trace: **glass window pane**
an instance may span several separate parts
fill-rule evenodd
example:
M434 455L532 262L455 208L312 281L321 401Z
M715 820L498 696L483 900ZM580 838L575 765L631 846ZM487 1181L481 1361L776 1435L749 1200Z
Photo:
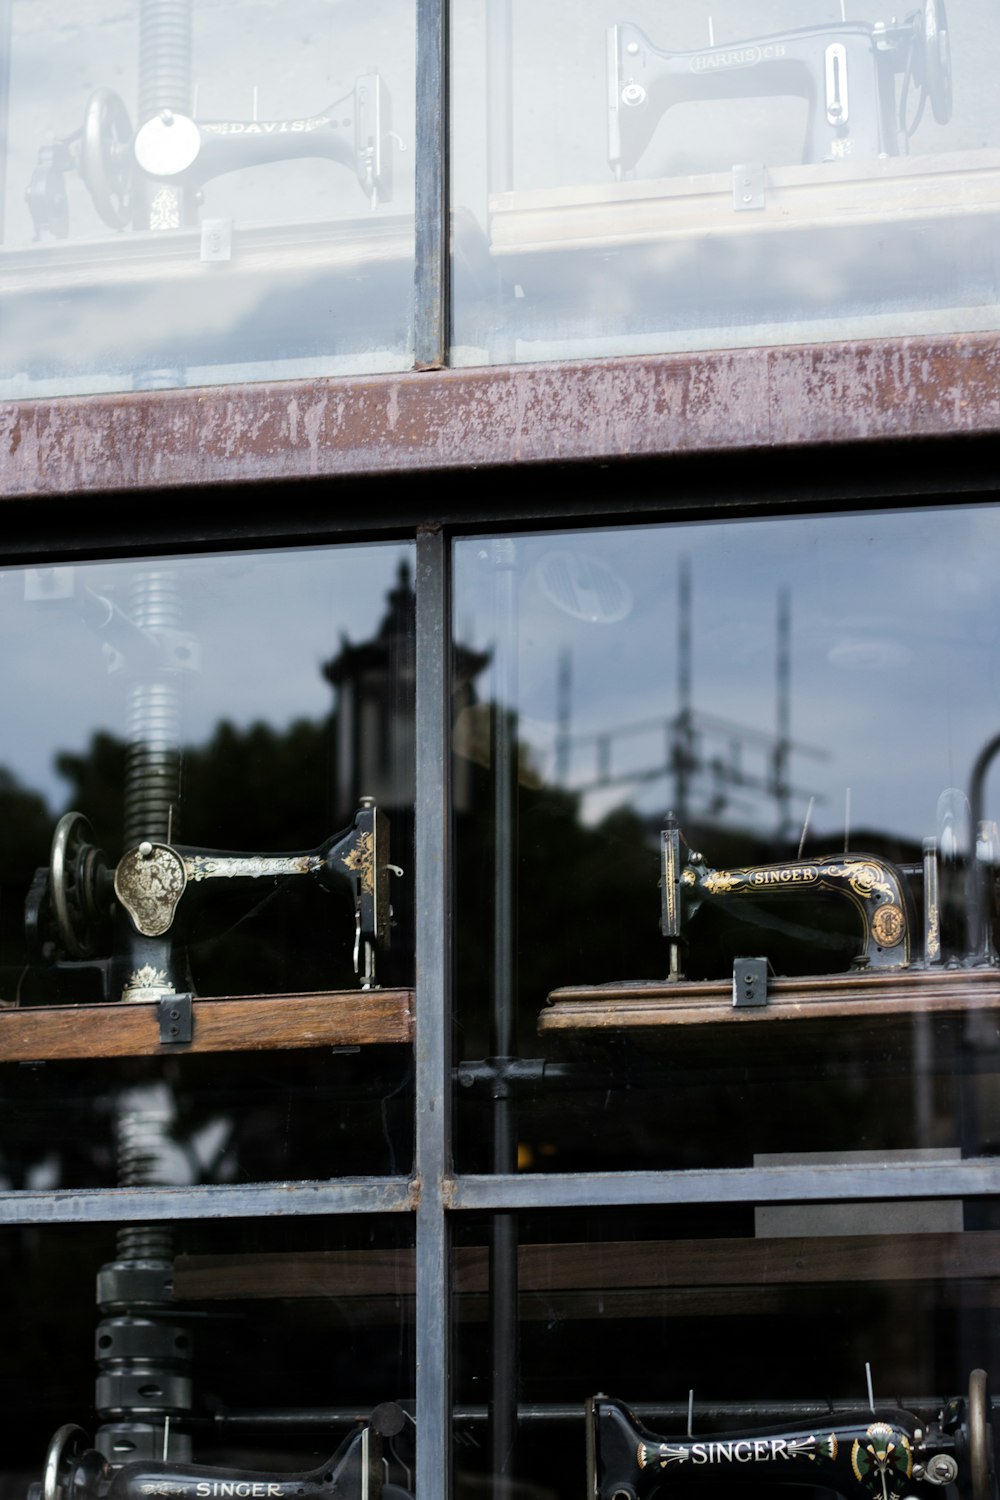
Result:
M410 545L385 545L10 569L0 573L0 627L8 644L0 668L7 731L0 789L5 811L0 914L0 1061L4 1062L2 1174L7 1187L115 1185L117 1118L136 1088L173 1139L162 1184L408 1171L411 1139L408 1045L412 1029L413 596Z
M996 661L998 509L953 506L934 511L830 516L476 539L457 543L455 755L458 919L459 1162L464 1170L567 1170L747 1166L766 1153L944 1147L972 1155L996 1149L995 1091L965 1080L981 1036L995 1068L996 948Z
M492 1254L497 1222L462 1220L453 1260L457 1355L455 1418L457 1490L595 1497L732 1495L836 1493L850 1500L935 1494L936 1476L953 1477L961 1496L982 1478L990 1492L994 1445L988 1371L996 1368L999 1330L991 1267L997 1251L995 1202L864 1204L869 1220L860 1223L855 1205L824 1203L763 1209L750 1204L519 1214L514 1275ZM497 1354L504 1309L513 1312L514 1332ZM509 1427L510 1440L497 1451L495 1436Z
M666 9L654 0L590 0L571 9L558 1L491 0L484 8L453 7L454 53L455 362L466 364L727 347L996 328L996 179L1000 141L991 66L1000 20L986 0L926 0L897 13L873 0L824 0L805 9L789 0L693 0Z
M148 0L127 8L101 0L6 0L0 20L9 29L9 86L0 100L0 137L6 141L0 186L0 394L10 397L191 385L406 367L409 363L412 271L414 15L410 0L329 4L322 0L209 0Z
M406 1486L412 1459L412 1354L406 1284L412 1285L412 1226L406 1216L364 1217L353 1220L232 1221L228 1223L4 1231L0 1260L18 1295L11 1299L0 1376L8 1433L0 1489L5 1497L40 1492L49 1458L62 1495L91 1500L106 1493L147 1494L152 1483L192 1497L252 1493L195 1486L271 1483L274 1495L362 1495L385 1479Z

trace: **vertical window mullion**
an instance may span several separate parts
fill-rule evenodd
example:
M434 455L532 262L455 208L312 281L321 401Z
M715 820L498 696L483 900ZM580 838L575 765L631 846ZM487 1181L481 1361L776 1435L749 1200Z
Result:
M450 543L439 527L418 530L415 578L416 602L416 1041L416 1179L420 1190L416 1220L416 1396L417 1430L416 1491L421 1500L444 1500L451 1492L451 1370L450 1229L446 1212L445 1183L451 1176L451 1099L450 1095L451 971L450 654Z
M449 285L448 186L449 133L448 128L448 0L417 0L416 107L414 357L414 368L425 370L444 367L447 358Z

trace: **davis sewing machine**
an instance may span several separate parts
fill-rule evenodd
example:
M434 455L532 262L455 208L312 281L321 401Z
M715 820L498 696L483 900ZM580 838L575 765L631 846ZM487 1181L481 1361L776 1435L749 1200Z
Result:
M586 1403L588 1500L641 1500L680 1487L686 1495L700 1484L769 1486L788 1483L836 1492L846 1500L931 1500L946 1490L977 1500L994 1500L996 1492L991 1404L984 1370L974 1370L966 1397L953 1398L920 1413L887 1405L849 1413L834 1412L810 1425L691 1435L665 1437L647 1430L621 1402L597 1395Z
M377 72L357 78L352 96L335 101L316 114L284 119L198 119L165 105L135 132L122 96L107 88L97 88L87 103L82 126L66 138L40 148L39 159L25 194L38 235L66 238L70 231L65 175L73 169L80 175L103 222L112 228L179 228L194 220L197 191L211 179L245 168L310 157L339 163L353 170L372 207L391 200L393 139L389 93Z

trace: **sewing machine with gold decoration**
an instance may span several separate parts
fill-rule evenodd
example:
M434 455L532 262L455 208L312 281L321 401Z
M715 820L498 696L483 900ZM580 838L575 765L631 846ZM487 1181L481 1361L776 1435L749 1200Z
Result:
M913 1411L889 1405L851 1412L831 1411L811 1425L691 1435L666 1437L649 1431L622 1402L598 1395L586 1402L588 1500L645 1500L680 1485L685 1493L699 1484L797 1484L832 1491L850 1500L932 1500L946 1489L972 1500L995 1500L996 1491L992 1413L986 1372L973 1370L967 1395L936 1403L932 1409Z

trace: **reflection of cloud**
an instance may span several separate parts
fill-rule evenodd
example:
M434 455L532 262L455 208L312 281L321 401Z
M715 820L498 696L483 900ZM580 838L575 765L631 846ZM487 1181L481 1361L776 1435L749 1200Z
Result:
M395 543L175 560L182 608L182 628L195 634L200 650L200 668L183 679L183 739L190 744L206 742L221 718L243 728L260 719L280 729L297 717L322 718L334 705L320 668L344 633L354 641L368 638L382 619L386 591L392 586L401 550ZM6 706L1 757L25 787L42 791L55 809L65 793L52 767L56 750L84 751L98 727L120 737L124 733L127 672L110 673L105 669L100 636L82 624L72 606L26 603L21 569L0 570L0 637L18 646L0 656L0 693ZM77 579L128 610L130 587L141 565L111 563L76 568Z
M196 234L168 244L146 235L121 242L120 247L94 246L88 256L78 247L47 247L31 257L20 275L7 273L1 356L6 370L79 369L98 372L140 370L152 362L185 365L279 356L328 349L364 321L368 329L366 348L397 340L410 292L411 232L405 219L396 234L381 232L370 238L366 220L331 250L325 229L284 236L278 245L251 238L242 246L238 236L231 265L201 264ZM316 331L321 309L325 339Z
M887 671L908 663L912 655L907 647L898 642L860 637L851 637L837 642L827 653L827 659L831 665L843 670L864 672Z

